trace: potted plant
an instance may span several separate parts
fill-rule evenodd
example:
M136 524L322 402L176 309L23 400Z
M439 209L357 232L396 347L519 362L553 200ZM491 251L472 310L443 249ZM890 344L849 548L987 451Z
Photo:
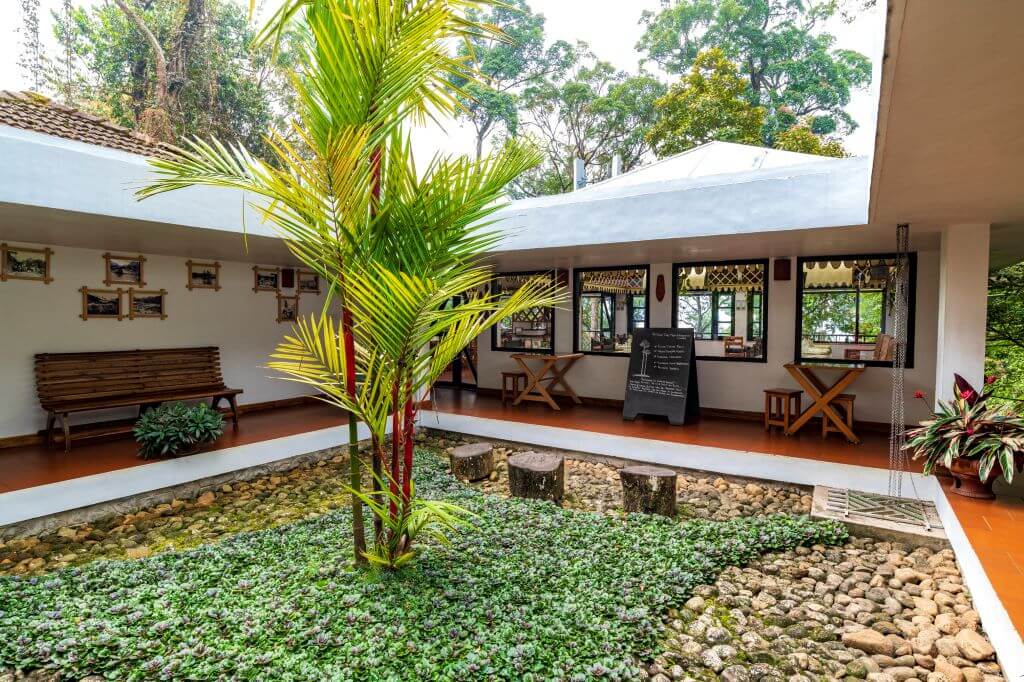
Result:
M193 454L199 451L202 446L214 442L223 432L223 419L220 413L205 404L188 406L181 402L176 402L159 406L144 412L135 424L134 433L139 449L139 456L146 459L159 456L177 456Z
M939 401L939 406L929 419L907 432L906 449L913 450L913 459L924 458L924 474L931 474L938 467L946 467L954 480L954 492L968 497L993 499L992 486L997 477L996 466L1008 483L1012 481L1014 473L1024 465L1024 419L1005 406L992 406L987 399L996 377L987 377L985 389L980 393L961 377L956 374L953 401ZM914 397L925 400L924 392L917 391Z

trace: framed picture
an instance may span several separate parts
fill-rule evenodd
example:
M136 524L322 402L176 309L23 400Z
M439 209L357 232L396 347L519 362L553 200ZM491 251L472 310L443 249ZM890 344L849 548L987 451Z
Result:
M84 320L95 319L113 319L122 320L124 316L122 302L123 304L123 289L91 289L84 285L80 290L82 297L82 312L79 316Z
M221 266L219 262L196 262L189 260L187 262L187 287L189 290L198 289L212 289L218 292L221 288L219 282L219 271Z
M267 291L271 291L279 293L281 288L281 275L280 268L276 267L273 268L269 267L253 266L254 278L253 292Z
M297 290L302 293L310 293L321 294L319 274L315 272L300 270L297 273Z
M133 256L127 256L105 253L105 275L104 284L111 286L118 284L125 284L137 286L145 286L144 273L144 267L145 257L141 255Z
M3 243L0 247L0 281L15 279L38 281L48 284L53 280L51 274L50 257L53 252L50 248L39 249L13 246Z
M166 319L165 297L167 290L138 290L131 287L128 291L129 308L128 313L129 319L148 318Z
M277 323L296 322L298 315L299 295L290 296L286 296L279 294L277 296Z

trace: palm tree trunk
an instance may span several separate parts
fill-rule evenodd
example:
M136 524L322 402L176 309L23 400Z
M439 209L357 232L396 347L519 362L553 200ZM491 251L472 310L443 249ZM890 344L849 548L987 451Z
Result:
M343 317L342 328L345 353L345 371L346 391L350 399L354 400L356 393L356 375L354 342L351 311L345 306L342 313ZM368 563L364 555L366 551L366 541L362 502L358 496L351 495L353 534L353 546L356 565L364 565ZM358 418L350 411L348 416L349 440L348 446L349 460L350 487L354 490L361 490L361 462L358 450Z
M393 519L397 517L398 508L395 499L399 491L400 468L399 461L399 454L403 439L402 434L401 414L398 403L399 389L399 381L395 380L392 389L392 444L389 486L391 491L390 512Z
M407 388L410 392L405 402L404 417L404 459L402 475L402 492L403 500L406 506L410 503L414 444L413 436L415 414L411 389L411 381L407 381Z

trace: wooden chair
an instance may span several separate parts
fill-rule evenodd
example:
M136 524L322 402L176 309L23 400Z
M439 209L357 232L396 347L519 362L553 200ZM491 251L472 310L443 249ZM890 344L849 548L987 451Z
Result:
M773 426L780 426L786 433L791 423L800 413L801 404L803 391L798 389L778 388L764 389L765 399L764 424L766 432Z
M838 411L843 418L846 425L852 430L854 422L854 404L856 396L852 394L839 394L829 404ZM826 439L829 433L842 433L823 412L822 417L822 437Z
M728 336L724 338L724 355L727 357L744 357L746 353L744 342L744 338L741 336Z
M501 399L502 404L515 400L526 387L527 376L524 372L510 371L501 371L502 380Z
M894 340L892 336L888 334L879 334L876 341L873 356L873 360L888 361L893 360L894 345Z

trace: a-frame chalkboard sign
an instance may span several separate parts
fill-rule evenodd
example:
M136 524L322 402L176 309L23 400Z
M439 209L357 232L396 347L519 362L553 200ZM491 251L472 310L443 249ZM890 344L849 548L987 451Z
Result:
M623 418L632 422L639 414L666 416L672 425L683 425L699 416L699 398L693 329L654 328L636 330L633 335L632 348L627 376Z

